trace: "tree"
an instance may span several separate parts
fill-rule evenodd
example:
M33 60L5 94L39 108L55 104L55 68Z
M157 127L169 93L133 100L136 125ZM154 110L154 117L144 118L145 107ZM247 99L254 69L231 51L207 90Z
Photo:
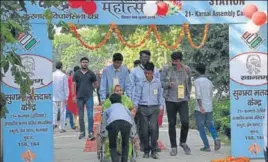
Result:
M32 82L27 74L23 70L23 65L22 67L20 56L16 54L16 39L21 32L26 32L30 30L30 25L27 19L19 14L19 12L27 12L27 8L25 6L26 0L13 0L11 1L0 1L1 5L0 11L1 15L1 31L0 36L1 44L0 51L1 49L0 60L0 68L1 72L0 79L0 85L2 82L2 78L7 71L11 69L13 75L16 83L20 86L20 91L22 99L25 99L26 95L32 93L30 88L33 83ZM5 104L5 97L1 90L1 85L0 88L0 93L1 91L0 100L1 101L0 108L0 118L4 117L7 110ZM57 7L61 5L64 0L59 1L43 1L43 7L45 8L53 6ZM51 21L48 21L48 30L50 34L54 32L51 28ZM40 1L35 0L31 0L31 3L35 4L35 3ZM45 14L48 18L49 14ZM49 13L48 11L44 13Z
M208 36L208 38L204 46L200 49L193 49L188 43L185 39L183 40L182 49L184 53L184 59L187 64L191 67L195 67L198 63L202 63L207 65L207 73L209 77L212 81L218 92L218 97L221 98L222 93L229 93L229 34L228 25L210 25ZM193 37L193 41L198 45L203 37L204 25L191 25L191 33Z

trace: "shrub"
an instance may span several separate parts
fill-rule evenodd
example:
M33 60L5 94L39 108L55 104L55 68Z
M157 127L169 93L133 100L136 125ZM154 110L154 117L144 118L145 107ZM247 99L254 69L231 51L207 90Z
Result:
M218 132L225 135L230 139L231 134L230 127L230 103L229 98L225 98L223 99L218 101L216 100L213 101L213 108L214 110L213 115L215 126ZM195 117L194 113L195 105L195 99L191 99L189 103L190 122L190 128L192 129L196 129Z

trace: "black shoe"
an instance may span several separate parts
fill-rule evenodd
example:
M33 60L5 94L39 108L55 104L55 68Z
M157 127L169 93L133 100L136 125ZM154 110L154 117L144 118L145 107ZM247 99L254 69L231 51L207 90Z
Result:
M81 133L78 138L78 139L82 139L85 138L85 133Z
M65 133L67 131L63 129L62 130L61 128L60 133Z
M149 153L144 153L143 158L149 158Z
M200 151L207 152L211 152L211 149L208 147L204 147L200 149Z
M72 127L73 130L76 130L77 128L77 126Z
M89 132L88 139L92 141L93 140L95 139L93 132L91 132L90 134Z
M159 157L158 153L157 152L153 152L151 155L152 158L154 159L158 159Z

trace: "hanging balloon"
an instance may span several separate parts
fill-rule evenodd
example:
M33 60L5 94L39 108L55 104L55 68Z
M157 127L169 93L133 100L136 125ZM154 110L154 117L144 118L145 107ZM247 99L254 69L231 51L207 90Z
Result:
M252 19L253 23L259 26L261 26L266 23L267 19L267 17L265 13L266 12L262 12L258 11L259 12L255 12L252 17Z
M152 3L148 2L150 3L147 2L143 7L143 11L145 16L155 16L157 12L158 7L157 7L156 3Z
M68 0L68 3L71 8L78 8L82 6L83 6L83 5L85 2L85 0Z
M95 13L97 9L97 6L95 2L93 1L88 1L90 2L85 2L82 7L83 11L89 15L91 15Z
M248 5L244 8L243 12L246 17L251 19L253 14L258 11L258 9L255 5L251 4L249 5Z
M160 16L165 16L168 12L168 4L164 2L158 2L157 5L158 10L157 8L157 14Z
M254 24L252 20L250 20L246 25L246 31L252 34L257 33L259 31L260 27L260 26Z

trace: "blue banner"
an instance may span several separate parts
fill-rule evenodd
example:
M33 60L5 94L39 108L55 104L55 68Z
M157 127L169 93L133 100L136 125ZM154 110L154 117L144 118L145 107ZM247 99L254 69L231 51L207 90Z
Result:
M14 79L11 74L11 66L3 79L2 91L6 94L7 107L9 112L6 119L3 120L3 138L4 162L54 162L53 151L53 139L52 116L52 42L48 39L47 32L47 28L45 24L32 24L32 33L20 33L17 43L17 53L20 54L25 70L33 81L34 83L33 87L34 93L31 97L34 99L32 103L29 95L25 101L20 100L19 86L14 82Z
M182 24L186 23L193 24L206 24L239 23L245 23L249 20L244 16L243 11L246 5L251 4L258 6L259 11L266 11L267 1L257 1L235 0L217 0L197 1L175 0L168 0L156 5L156 1L134 0L127 1L119 0L96 0L92 2L88 2L87 6L83 4L81 7L73 8L69 7L68 2L63 2L62 5L56 8L51 8L52 14L53 22L59 22L60 20L79 24L109 24L113 23L118 24L130 24L134 25L138 24L143 25L157 24L161 25L176 24ZM21 13L33 23L38 23L45 22L44 9L39 6L43 6L42 1L33 6L30 0L27 4L28 13ZM94 13L91 15L86 13ZM88 9L83 9L83 7Z
M267 110L267 94L268 96L267 83L268 79L267 72L267 24L262 26L258 33L250 34L246 29L247 25L241 24L237 24L235 25L230 25L229 31L230 43L230 88L231 110L231 143L232 155L236 157L241 156L245 156L251 158L264 158L263 149L264 145L263 140L263 134L262 130L263 126L264 114Z

